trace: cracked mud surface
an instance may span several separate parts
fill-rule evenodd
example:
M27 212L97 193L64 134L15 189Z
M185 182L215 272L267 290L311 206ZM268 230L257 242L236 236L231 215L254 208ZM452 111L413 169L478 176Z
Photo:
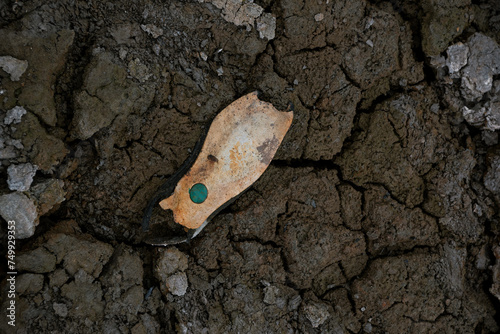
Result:
M7 220L15 219L18 225L16 298L17 316L15 329L0 321L2 332L21 333L495 333L500 329L500 6L496 1L366 1L226 0L88 2L59 0L54 2L9 0L0 4L0 172L1 249L7 249ZM214 116L235 99L255 90L281 110L291 101L295 106L295 117L291 127L269 168L254 185L214 218L192 242L162 249L142 243L141 218L149 198L183 163ZM2 276L2 308L6 310L8 284Z

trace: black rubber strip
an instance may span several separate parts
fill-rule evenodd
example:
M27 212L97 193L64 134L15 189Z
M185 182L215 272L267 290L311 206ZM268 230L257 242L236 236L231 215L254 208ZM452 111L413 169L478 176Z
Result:
M196 160L201 150L208 132L209 127L207 127L194 147L192 152L189 157L185 160L181 166L165 183L160 186L148 203L145 210L142 222L142 228L145 233L149 228L149 224L154 207L163 199L169 197L174 191L176 186L179 181L190 169Z

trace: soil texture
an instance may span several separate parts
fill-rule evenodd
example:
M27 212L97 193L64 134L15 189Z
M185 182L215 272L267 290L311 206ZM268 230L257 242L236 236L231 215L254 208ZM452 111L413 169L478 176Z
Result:
M9 275L2 274L0 332L11 333L496 333L500 332L500 2L492 0L403 1L399 0L180 0L164 1L0 0L0 222L3 273L8 271L8 221L16 221L16 327L8 325ZM238 98L253 91L282 111L294 104L294 120L272 162L260 179L217 215L191 242L167 247L146 245L140 223L148 202L158 188L181 167L217 113ZM155 211L156 223L173 218Z

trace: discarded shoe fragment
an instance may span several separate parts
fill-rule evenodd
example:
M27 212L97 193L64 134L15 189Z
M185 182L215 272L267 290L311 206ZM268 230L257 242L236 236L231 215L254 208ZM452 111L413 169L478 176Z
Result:
M289 128L294 117L291 104L286 112L276 110L272 104L259 100L255 91L242 97L232 103L218 114L213 121L206 135L197 144L192 154L181 167L157 192L150 201L143 217L143 230L147 231L153 210L158 203L163 210L172 210L173 219L178 226L172 234L164 237L147 238L146 242L155 245L167 245L185 242L196 236L213 217L256 181L264 172L269 165Z

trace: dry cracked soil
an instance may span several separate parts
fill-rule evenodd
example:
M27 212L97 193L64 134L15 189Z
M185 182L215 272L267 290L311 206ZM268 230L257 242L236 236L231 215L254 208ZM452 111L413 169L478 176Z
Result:
M0 196L2 267L0 332L7 333L496 333L500 332L500 2L493 0L309 0L181 0L163 1L1 0L0 5ZM258 181L229 206L220 212L193 241L175 246L154 247L144 243L140 220L150 197L182 164L211 120L233 100L258 89L262 99L283 110L290 101L295 105L295 120L270 166ZM10 296L9 271L15 270L15 299ZM10 244L11 220L16 222L15 250ZM15 328L7 309L15 301Z

